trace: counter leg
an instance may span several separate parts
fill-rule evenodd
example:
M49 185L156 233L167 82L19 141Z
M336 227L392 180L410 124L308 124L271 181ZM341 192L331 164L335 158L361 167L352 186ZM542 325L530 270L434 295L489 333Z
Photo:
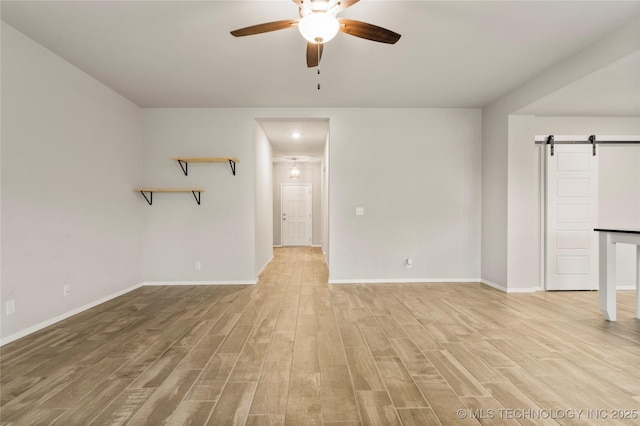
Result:
M606 232L600 232L599 239L599 306L601 311L607 320L612 321L616 321L616 245L611 242L610 234Z

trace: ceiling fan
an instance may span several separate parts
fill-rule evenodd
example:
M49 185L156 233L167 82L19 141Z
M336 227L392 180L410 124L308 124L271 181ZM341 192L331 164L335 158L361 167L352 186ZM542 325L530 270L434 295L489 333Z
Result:
M360 0L292 0L299 8L300 19L289 19L255 25L231 31L232 36L239 37L253 35L285 29L297 26L303 36L307 40L306 57L308 67L314 67L318 66L321 58L324 44L332 39L339 31L354 36L373 41L390 44L394 44L400 39L401 35L387 29L371 24L359 21L336 17L339 13L358 2Z

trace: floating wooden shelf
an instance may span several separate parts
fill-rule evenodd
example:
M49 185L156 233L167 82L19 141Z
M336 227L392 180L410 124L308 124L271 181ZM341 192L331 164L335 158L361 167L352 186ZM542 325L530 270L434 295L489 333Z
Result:
M168 193L187 192L191 192L196 200L197 204L200 205L201 193L205 190L198 188L135 188L134 191L141 193L149 205L152 205L153 196L153 192L164 192ZM149 197L147 197L146 193L149 193Z
M239 159L234 157L178 157L172 159L177 161L181 167L186 177L188 174L188 163L224 163L228 162L231 168L232 173L235 177L236 171L236 165L239 161Z

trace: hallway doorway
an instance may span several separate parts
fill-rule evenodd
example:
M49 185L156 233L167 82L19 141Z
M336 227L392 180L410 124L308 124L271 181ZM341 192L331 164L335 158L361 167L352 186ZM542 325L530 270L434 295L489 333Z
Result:
M256 120L271 146L271 154L273 174L272 187L273 247L286 245L308 245L322 248L323 255L329 265L329 143L329 118L257 118ZM311 206L306 215L311 215L310 227L301 228L299 223L294 233L293 225L287 228L283 214L293 214L283 211L285 205L282 198L284 186L309 185L311 189ZM284 240L286 236L296 237L296 241ZM294 167L298 170L295 175L290 172ZM305 243L299 238L307 238Z

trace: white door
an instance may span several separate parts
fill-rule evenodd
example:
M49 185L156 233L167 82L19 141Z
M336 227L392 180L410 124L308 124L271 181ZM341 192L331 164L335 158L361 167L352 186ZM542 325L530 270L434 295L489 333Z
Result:
M284 184L281 191L282 207L282 245L287 246L307 246L312 244L312 207L311 184L305 184L293 185L291 184Z
M546 290L594 290L598 288L598 236L594 229L597 225L598 178L597 157L593 156L590 145L555 145L555 156L547 155L546 198Z

